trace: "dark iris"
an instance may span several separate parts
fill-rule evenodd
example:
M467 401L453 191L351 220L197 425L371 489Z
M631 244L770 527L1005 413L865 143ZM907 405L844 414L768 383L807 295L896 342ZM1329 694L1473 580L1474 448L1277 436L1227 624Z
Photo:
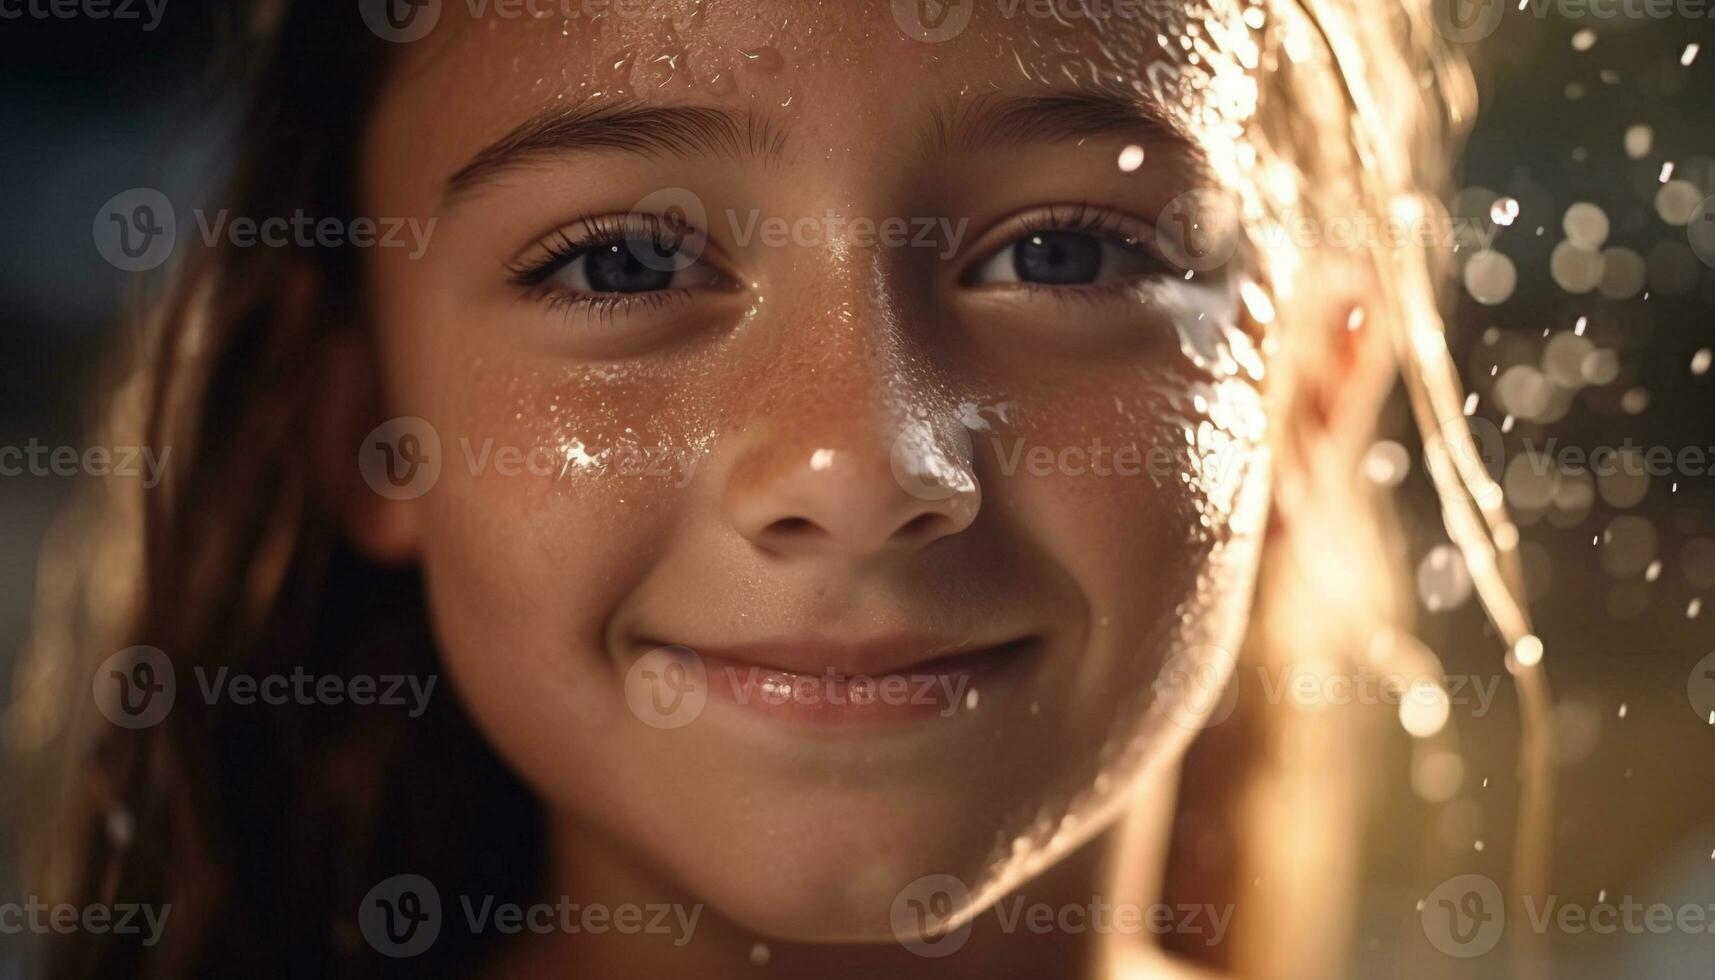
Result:
M630 240L593 249L587 255L585 272L592 291L599 292L632 293L665 290L671 286L674 275L674 257L666 247L646 240ZM641 260L640 255L649 258L647 263Z
M1014 246L1014 268L1020 281L1052 285L1076 285L1094 282L1102 270L1102 249L1100 240L1090 234L1062 231L1042 231L1020 240Z

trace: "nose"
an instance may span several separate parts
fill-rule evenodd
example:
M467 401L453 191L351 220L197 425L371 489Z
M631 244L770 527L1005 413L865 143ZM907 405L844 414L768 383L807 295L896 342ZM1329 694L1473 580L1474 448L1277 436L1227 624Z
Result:
M780 556L831 556L860 559L915 550L961 532L971 525L980 509L981 492L973 470L968 435L955 418L937 425L914 419L891 425L822 427L819 436L780 434L778 438L761 437L730 474L725 504L733 527L759 549Z

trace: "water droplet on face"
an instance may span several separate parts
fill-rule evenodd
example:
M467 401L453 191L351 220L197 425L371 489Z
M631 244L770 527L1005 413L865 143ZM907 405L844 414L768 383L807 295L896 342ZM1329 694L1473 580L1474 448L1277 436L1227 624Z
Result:
M740 52L747 66L764 73L771 74L778 72L784 65L784 59L781 53L777 48L770 46L763 46L754 48L744 49Z
M768 964L770 960L771 954L769 947L763 943L757 943L752 946L749 957L752 965L757 966L764 966Z
M1121 171L1130 173L1138 170L1144 162L1145 154L1143 147L1134 144L1126 146L1121 152L1118 159L1118 166Z

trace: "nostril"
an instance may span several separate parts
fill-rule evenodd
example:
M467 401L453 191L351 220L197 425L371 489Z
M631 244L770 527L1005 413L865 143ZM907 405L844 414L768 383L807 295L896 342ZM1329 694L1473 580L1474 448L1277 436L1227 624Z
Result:
M945 516L937 513L926 512L916 516L896 530L896 537L903 542L915 542L924 538L931 538L940 536L939 526L950 521Z
M802 517L786 517L774 521L765 528L765 536L795 540L826 536L827 532L813 521Z

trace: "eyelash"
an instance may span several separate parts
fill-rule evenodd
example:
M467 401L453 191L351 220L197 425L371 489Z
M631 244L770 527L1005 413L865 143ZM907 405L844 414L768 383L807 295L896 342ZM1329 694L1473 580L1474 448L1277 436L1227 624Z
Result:
M1130 244L1138 243L1141 239L1127 233L1126 227L1131 223L1111 208L1082 202L1074 205L1050 206L1041 211L1030 214L1020 221L1019 234L1012 240L1045 231L1080 232L1099 234ZM1065 209L1070 208L1069 215Z
M524 291L528 298L542 302L551 310L583 309L595 315L610 316L616 313L655 309L685 297L688 289L668 289L631 293L578 293L556 287L552 282L553 277L575 260L600 249L633 241L644 241L656 246L669 244L660 218L654 215L633 213L624 215L607 214L578 219L555 231L537 247L543 254L527 261L520 260L507 264L511 283ZM575 235L565 229L580 228L581 232Z
M676 288L630 293L578 293L553 285L553 277L575 260L597 250L631 241L642 241L655 245L669 245L660 217L636 213L623 215L606 214L579 219L554 232L538 246L541 255L507 264L511 282L530 298L558 311L582 310L605 319L617 314L655 310L686 298L692 289ZM1000 249L1010 248L1023 239L1042 232L1073 232L1098 236L1125 247L1143 249L1164 274L1173 272L1171 264L1145 245L1137 222L1110 208L1084 203L1048 207L1022 218ZM1071 286L1024 282L1005 284L1015 291L1075 302L1091 302L1131 287L1132 281L1115 281ZM980 262L961 276L961 282L980 266ZM581 228L581 233L568 233L567 228ZM990 250L981 261L996 254Z
M998 251L1013 247L1021 240L1042 232L1073 232L1094 235L1123 246L1143 251L1162 274L1178 274L1171 263L1146 243L1145 225L1109 207L1081 202L1073 205L1053 205L1027 215L1019 221L1000 249L987 251L961 278L962 282ZM1034 295L1047 294L1062 300L1088 302L1131 288L1133 281L1117 280L1092 284L1070 286L1025 282L1006 283L1007 288Z

